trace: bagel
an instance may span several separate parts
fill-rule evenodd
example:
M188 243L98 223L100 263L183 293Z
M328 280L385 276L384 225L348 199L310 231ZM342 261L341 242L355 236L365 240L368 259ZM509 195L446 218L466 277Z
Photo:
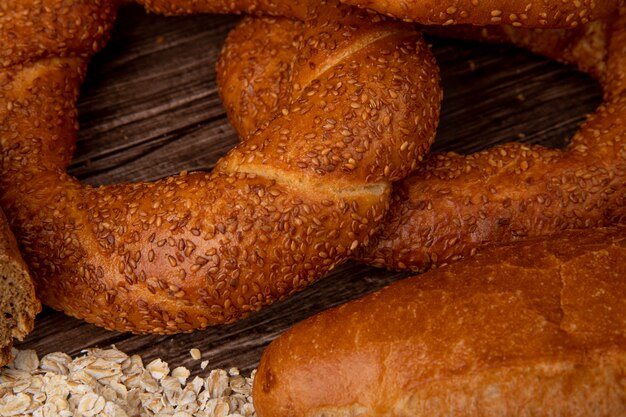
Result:
M319 3L307 13L312 22L306 25L292 77L298 82L286 111L222 158L212 173L184 173L151 183L134 183L97 187L83 185L66 173L77 134L75 103L89 57L104 43L114 19L115 4L107 1L67 0L44 0L41 14L42 1L29 1L16 9L6 8L1 27L43 27L14 47L17 58L0 71L0 145L3 157L0 174L0 204L8 215L35 280L38 295L45 304L100 326L121 331L164 333L185 332L234 321L309 284L352 255L376 233L389 205L391 182L408 175L433 140L441 98L437 65L420 35L409 27L344 5ZM57 44L47 49L47 41L71 32L76 21L84 22L86 28L67 50ZM2 29L2 44L5 49L12 32Z
M626 221L626 51L626 24L623 16L618 22L613 18L591 23L574 31L556 30L526 30L518 28L442 28L437 31L471 38L514 43L563 62L574 64L598 78L605 91L605 101L580 129L563 151L534 145L509 143L470 155L436 153L427 155L414 173L394 186L392 205L381 232L370 246L358 254L357 259L377 267L418 272L468 257L484 245L503 244L530 237L551 235L566 229L597 227ZM287 64L296 52L290 39L297 39L301 30L300 25L286 19L247 18L229 37L218 64L218 85L230 121L242 138L273 118L289 100L290 75ZM259 41L251 35L262 31L268 35Z

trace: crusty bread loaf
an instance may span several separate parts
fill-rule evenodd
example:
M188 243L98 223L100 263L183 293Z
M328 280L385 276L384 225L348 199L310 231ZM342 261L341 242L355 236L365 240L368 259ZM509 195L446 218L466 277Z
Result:
M40 303L36 298L33 284L27 270L26 266L19 253L15 239L8 226L4 213L0 209L0 367L12 359L10 351L14 338L22 339L33 329L35 315L41 310Z
M475 257L395 284L361 299L330 310L306 320L273 342L264 354L256 377L254 390L255 406L260 417L365 416L626 416L626 227L571 232L546 240L536 240L486 250Z

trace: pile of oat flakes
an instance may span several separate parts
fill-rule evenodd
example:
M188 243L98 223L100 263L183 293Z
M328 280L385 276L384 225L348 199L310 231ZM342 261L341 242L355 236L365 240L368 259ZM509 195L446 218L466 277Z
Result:
M85 355L73 359L64 353L54 353L46 355L40 360L33 350L18 351L13 363L0 370L0 416L70 417L77 416L125 417L146 416L171 417L247 417L255 416L251 395L254 373L248 378L241 376L237 369L209 371L207 377L190 379L190 370L181 366L170 371L168 364L158 359L145 366L138 355L129 356L115 348L109 349L92 349L85 351Z

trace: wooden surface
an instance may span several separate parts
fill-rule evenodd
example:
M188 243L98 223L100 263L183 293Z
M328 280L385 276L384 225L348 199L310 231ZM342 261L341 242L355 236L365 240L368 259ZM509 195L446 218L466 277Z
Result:
M229 125L217 93L214 66L224 38L237 21L238 17L206 15L181 18L167 18L145 14L138 6L128 6L121 11L112 41L92 62L79 104L81 132L71 172L90 184L106 184L159 178L184 170L211 170L216 160L239 140ZM562 147L584 119L601 101L601 91L596 83L574 70L510 47L481 45L452 41L432 39L434 52L442 69L445 97L440 128L435 149L471 152L497 143L515 140ZM191 359L188 350L197 346L210 361L209 368L237 366L247 372L256 366L264 347L285 329L311 314L374 290L407 275L373 269L351 262L339 267L327 277L294 297L233 325L216 327L205 331L173 336L142 336L110 332L46 309L38 318L36 329L19 348L36 348L40 355L59 350L73 355L88 347L106 347L112 344L129 353L140 353L147 361L160 356L174 366L186 365L196 373L200 371L198 362Z

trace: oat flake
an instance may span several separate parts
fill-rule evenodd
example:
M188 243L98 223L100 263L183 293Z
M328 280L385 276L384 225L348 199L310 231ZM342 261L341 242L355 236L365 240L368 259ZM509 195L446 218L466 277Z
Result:
M84 355L73 359L64 353L53 353L45 356L40 360L33 350L15 351L16 360L0 370L0 416L67 417L92 416L107 417L256 417L251 395L254 371L250 377L241 376L236 368L211 370L205 377L196 376L188 382L190 371L183 367L174 368L171 372L168 364L158 359L145 366L138 355L129 356L115 348L111 349L88 349Z

